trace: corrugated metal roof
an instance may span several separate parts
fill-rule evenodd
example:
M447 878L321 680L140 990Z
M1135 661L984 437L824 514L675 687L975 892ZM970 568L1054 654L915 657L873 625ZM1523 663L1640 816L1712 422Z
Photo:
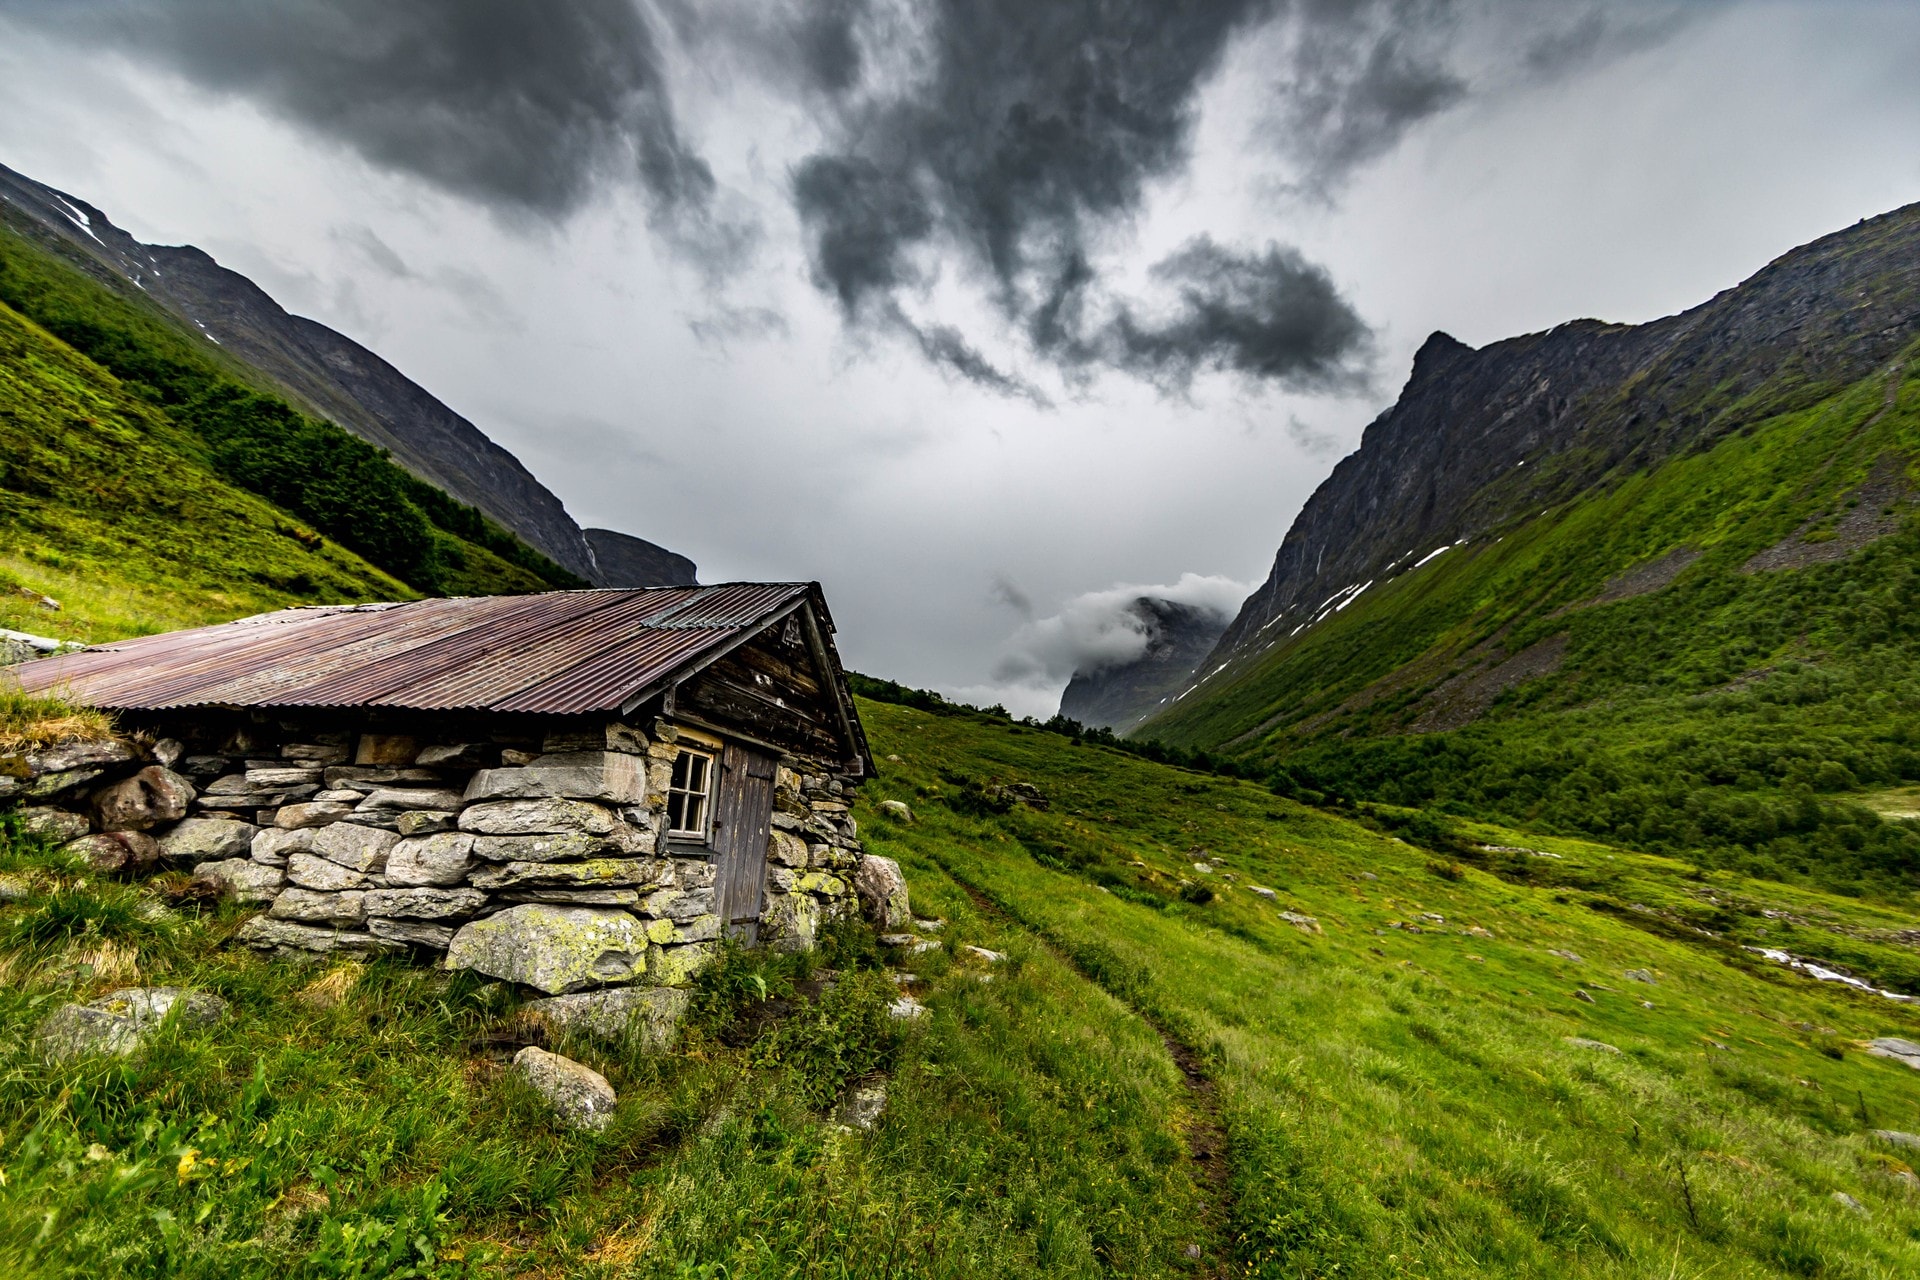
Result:
M634 698L686 673L812 596L825 627L824 604L815 585L735 583L711 586L553 592L533 595L439 599L397 604L301 607L209 627L120 641L12 668L29 691L61 690L80 701L109 709L154 710L206 706L291 707L376 707L567 714L617 711Z

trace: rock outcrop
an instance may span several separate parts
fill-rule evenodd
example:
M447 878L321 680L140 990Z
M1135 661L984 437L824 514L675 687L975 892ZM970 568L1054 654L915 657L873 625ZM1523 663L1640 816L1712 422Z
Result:
M55 1062L93 1055L128 1056L136 1051L171 1016L178 1025L191 1028L211 1026L227 1014L226 1002L208 993L172 987L120 989L84 1003L70 1003L53 1012L38 1028L35 1041L47 1057Z

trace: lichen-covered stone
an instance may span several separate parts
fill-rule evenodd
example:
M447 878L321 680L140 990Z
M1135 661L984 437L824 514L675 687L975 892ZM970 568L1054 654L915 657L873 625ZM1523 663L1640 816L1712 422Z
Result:
M297 921L308 924L325 924L344 928L361 924L366 918L366 891L355 889L334 892L316 891L296 886L284 889L274 901L268 913L272 918Z
M685 922L715 911L715 894L711 888L696 890L665 889L650 895L644 900L643 911L647 915Z
M620 1042L631 1036L649 1050L658 1051L669 1047L674 1031L686 1010L691 996L683 989L657 987L624 987L586 993L549 997L528 1002L522 1010L536 1015L558 1031L582 1033L612 1042Z
M809 857L807 843L788 831L776 830L771 833L769 848L769 859L775 865L797 869L807 868Z
M443 789L379 788L368 793L355 809L356 817L363 819L368 816L379 815L395 820L403 813L414 811L454 812L460 809L464 801L458 792Z
M659 859L595 859L581 862L548 863L518 862L482 867L470 873L469 882L477 888L495 890L528 886L601 887L652 887L666 882L671 876L671 864Z
M863 855L854 874L853 882L868 920L876 927L890 929L903 927L912 916L906 881L897 863L891 859L874 855Z
M473 864L472 853L475 837L467 833L451 831L400 840L388 853L385 873L390 884L397 886L449 886L464 883Z
M626 912L615 909L524 904L463 926L449 945L446 964L449 969L470 968L492 977L533 986L554 995L628 981L647 970L646 942L639 920Z
M687 983L713 963L717 953L717 944L712 942L697 942L684 945L654 946L649 955L649 981L660 986L680 986Z
M614 1090L602 1075L574 1060L527 1045L514 1058L514 1070L550 1103L561 1122L572 1128L592 1130L604 1129L611 1121L617 1100Z
M365 907L370 915L391 918L434 920L458 919L470 916L487 904L488 896L474 888L410 887L368 891Z
M761 937L781 950L802 951L811 949L816 943L823 915L822 908L817 900L805 894L782 894L771 894L761 923Z
M850 891L847 882L836 875L823 871L814 871L795 878L794 887L795 891L832 897L844 895Z
M637 907L643 898L640 891L634 888L575 888L535 886L504 891L499 895L508 902L535 902L559 905L576 905Z
M250 854L252 840L258 829L252 824L235 820L211 818L188 818L180 822L161 836L158 842L161 857L172 860L196 862L246 856Z
M394 818L394 830L404 837L423 835L454 830L457 824L457 812L449 810L417 810L398 813Z
M473 804L462 811L459 822L461 830L484 835L522 835L575 833L603 836L613 833L620 820L612 811L591 802L569 799L512 799Z
M365 875L330 860L307 853L295 852L289 856L286 867L288 881L299 886L325 892L335 892L369 887L372 882Z
M289 857L295 852L310 853L317 830L313 828L285 829L276 827L259 830L251 842L251 856L254 861L271 866L284 867Z
M642 761L631 755L604 750L544 754L523 767L481 770L475 774L464 793L468 802L513 798L561 797L618 804L636 804L645 798L646 782Z
M339 822L321 829L314 839L312 853L360 873L379 872L384 868L388 853L401 837L395 832L350 822Z
M55 843L64 843L78 839L90 833L90 823L84 815L49 806L37 806L20 809L18 815L24 828L30 833Z
M157 865L161 856L160 845L151 836L141 832L108 832L83 836L64 845L64 851L84 859L93 870L103 875L136 875L145 873Z
M254 861L250 858L234 858L202 863L195 867L192 879L195 884L205 886L220 894L248 904L271 902L285 883L285 875L281 869Z
M119 989L83 1004L67 1004L48 1017L37 1031L36 1042L50 1060L61 1061L92 1055L130 1055L171 1016L178 1025L195 1028L209 1026L223 1018L227 1011L226 1002L208 993L173 987Z

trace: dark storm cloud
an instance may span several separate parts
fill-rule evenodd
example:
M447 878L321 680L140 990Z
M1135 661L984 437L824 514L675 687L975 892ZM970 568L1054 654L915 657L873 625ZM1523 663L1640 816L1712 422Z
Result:
M1371 332L1339 294L1326 270L1305 260L1297 251L1272 245L1256 255L1232 252L1201 236L1155 267L1152 274L1175 288L1179 302L1173 315L1156 323L1138 320L1130 309L1123 309L1110 327L1106 342L1112 363L1167 386L1185 386L1201 370L1214 369L1283 382L1308 391L1355 390L1359 383L1354 359L1370 350Z
M435 185L514 214L561 215L578 206L602 179L638 179L661 216L684 217L702 210L715 189L711 172L678 131L662 80L659 49L649 26L631 0L250 0L66 0L59 4L0 0L0 10L15 21L118 49L133 58L160 63L210 90L241 95L296 123L348 146L379 166L418 175Z
M917 70L894 96L848 96L831 146L795 167L793 198L808 234L813 279L851 323L909 328L925 354L985 385L1032 396L1030 385L988 364L960 336L911 327L903 298L926 285L928 252L951 254L986 285L995 305L1032 350L1073 380L1112 367L1164 384L1182 384L1202 369L1220 369L1297 388L1321 390L1353 384L1370 332L1324 273L1288 250L1238 254L1204 241L1163 265L1162 276L1179 291L1179 312L1150 324L1106 287L1091 264L1101 236L1139 212L1149 183L1178 172L1187 162L1199 91L1217 70L1232 40L1288 10L1283 0L1212 0L1177 6L1150 0L1123 0L1097 5L1046 5L1022 0L941 1L922 7ZM1353 72L1372 81L1363 94L1382 111L1412 92L1407 60L1392 57ZM846 47L859 53L858 29L849 23ZM834 10L857 21L859 8Z

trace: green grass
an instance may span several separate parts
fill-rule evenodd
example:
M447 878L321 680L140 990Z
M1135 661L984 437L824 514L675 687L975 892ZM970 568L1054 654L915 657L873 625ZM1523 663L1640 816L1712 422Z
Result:
M1899 1276L1920 1267L1920 1192L1901 1179L1903 1153L1876 1145L1867 1128L1920 1129L1920 1074L1860 1051L1873 1035L1920 1036L1915 1010L1799 977L1741 949L1748 942L1851 963L1889 983L1914 974L1914 903L1867 903L1597 844L1381 811L1366 822L1301 806L1254 785L1187 772L995 720L862 702L882 774L857 805L868 847L903 862L919 914L945 918L941 950L908 959L929 1015L907 1024L875 1017L891 988L859 934L835 941L840 997L755 1036L753 1010L811 976L803 959L743 954L707 980L692 1036L669 1055L577 1042L560 1046L610 1076L623 1101L605 1134L565 1134L486 1052L483 1037L515 1024L515 999L500 987L390 961L335 969L262 960L221 946L238 915L155 907L140 889L94 883L16 834L5 867L34 886L0 916L0 1271L25 1276L1176 1276ZM138 980L197 984L231 1001L233 1017L201 1033L170 1032L132 1060L50 1068L30 1048L31 1028L62 1000ZM832 1100L876 1070L889 1082L887 1116L871 1135L837 1130ZM1188 1152L1213 1107L1229 1138L1220 1184ZM1214 1103L1189 1089L1154 1024L1193 1048L1213 1083ZM996 809L977 783L1034 783L1052 807ZM885 797L913 806L911 826L878 814ZM961 943L1004 951L1005 963L981 963ZM1620 1054L1571 1046L1569 1035L1609 1042ZM1317 934L1287 924L1281 910L1316 918Z
M1366 592L1352 607L1233 666L1137 734L1224 753L1250 768L1293 779L1299 792L1327 791L1629 843L1849 892L1880 892L1920 884L1920 832L1884 822L1854 798L1858 790L1920 782L1920 519L1909 500L1887 506L1897 530L1838 562L1760 573L1742 571L1750 557L1807 527L1815 539L1841 517L1877 465L1907 476L1920 447L1920 360L1904 360L1812 407L1764 420L1715 444L1529 517ZM1424 720L1448 680L1496 650L1510 654L1559 634L1567 638L1560 669L1507 691L1476 722L1441 732ZM1665 590L1605 604L1590 603L1612 577L1683 548L1700 554Z

